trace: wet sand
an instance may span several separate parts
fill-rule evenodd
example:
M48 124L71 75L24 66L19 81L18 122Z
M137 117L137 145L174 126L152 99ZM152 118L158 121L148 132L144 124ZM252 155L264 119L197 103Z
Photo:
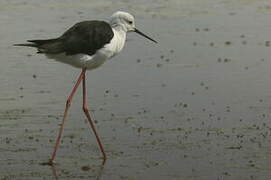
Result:
M140 179L175 180L268 180L271 175L271 143L270 138L271 90L271 63L270 59L271 3L266 0L219 0L155 1L151 2L143 0L135 2L131 0L117 2L80 0L75 2L71 0L63 1L47 0L12 1L4 0L0 2L0 53L1 57L0 76L1 87L0 98L0 180L21 179L25 180L48 179L85 179L136 180ZM63 140L57 155L57 165L53 168L39 164L49 159L61 120L66 98L80 70L45 58L43 55L36 54L34 49L13 47L13 43L21 43L28 39L56 37L76 22L91 19L105 19L118 9L132 12L136 17L136 23L138 28L158 41L157 45L150 42L133 33L129 34L127 45L120 55L105 63L102 67L87 74L88 96L89 105L109 159L103 167L98 147L81 109L81 90L74 99L68 121L65 128Z

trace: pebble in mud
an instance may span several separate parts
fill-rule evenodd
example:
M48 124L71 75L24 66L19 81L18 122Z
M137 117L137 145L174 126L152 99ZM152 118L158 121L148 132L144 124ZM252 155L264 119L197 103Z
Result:
M226 41L224 44L228 46L232 45L232 42L230 41Z
M33 136L29 136L29 137L27 138L31 140L35 138Z
M229 107L228 109L227 107L226 112L230 112L231 111Z
M6 138L5 140L6 144L9 144L11 140L10 138Z
M229 176L231 175L227 172L223 172L224 175Z
M138 133L140 133L143 128L144 127L139 127L137 130Z
M162 67L162 64L158 63L159 64L156 64L157 69L158 68Z
M91 169L90 166L89 166L85 165L87 166L82 166L81 169L83 171L89 171Z
M224 61L226 63L231 61L231 59L227 58L225 58Z
M161 86L162 87L166 87L166 84L162 83Z
M229 15L232 16L236 15L236 13L234 12L230 12Z
M77 14L80 15L84 13L82 11L78 11Z

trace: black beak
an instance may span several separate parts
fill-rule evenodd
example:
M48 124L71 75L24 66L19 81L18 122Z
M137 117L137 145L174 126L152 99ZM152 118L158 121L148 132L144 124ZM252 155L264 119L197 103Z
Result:
M135 32L150 40L156 43L158 42L153 39L149 37L137 29L135 28L134 32Z

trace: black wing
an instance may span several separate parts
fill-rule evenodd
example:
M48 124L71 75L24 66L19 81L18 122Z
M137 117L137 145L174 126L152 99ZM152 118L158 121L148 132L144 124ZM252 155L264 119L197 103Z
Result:
M114 35L111 26L107 22L101 21L84 21L76 24L66 31L63 35L58 38L54 39L38 40L28 40L29 44L15 44L22 46L38 47L38 53L47 53L49 54L64 53L67 55L72 55L80 53L88 54L89 55L93 55L97 50L101 48L106 44L110 42Z

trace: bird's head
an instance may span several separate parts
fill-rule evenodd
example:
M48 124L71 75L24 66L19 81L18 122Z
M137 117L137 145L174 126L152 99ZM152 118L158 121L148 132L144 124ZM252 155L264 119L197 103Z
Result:
M157 43L156 41L144 34L135 27L135 21L134 16L126 12L120 11L116 11L110 18L110 25L113 27L119 26L120 27L126 32L135 32L154 42Z
M122 26L123 30L126 30L124 31L129 32L134 31L135 27L135 25L134 16L126 12L120 11L118 11L114 13L110 18L110 22L111 26Z

